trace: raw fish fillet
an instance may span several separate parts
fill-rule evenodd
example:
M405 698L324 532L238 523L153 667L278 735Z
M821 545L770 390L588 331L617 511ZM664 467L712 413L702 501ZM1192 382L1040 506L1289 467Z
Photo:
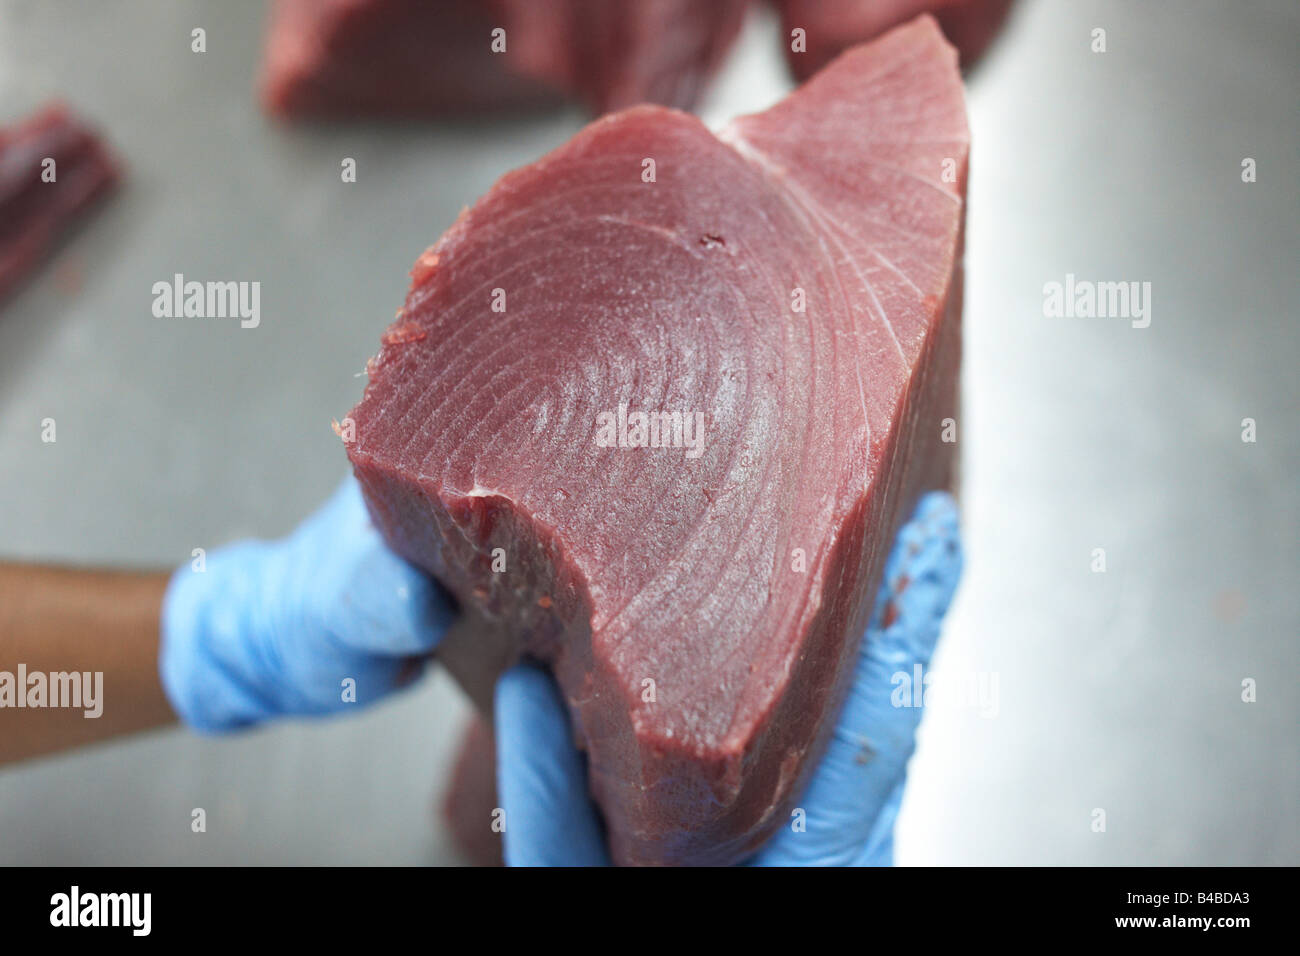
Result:
M892 541L922 492L952 485L955 445L943 438L957 414L963 243L968 134L957 56L932 18L922 17L844 55L780 104L713 133L688 114L647 105L606 116L536 163L506 175L417 260L404 308L369 366L369 384L341 431L374 521L396 551L440 578L468 613L439 655L482 706L498 669L525 654L550 664L568 703L577 741L588 752L591 784L618 863L727 864L743 859L785 824L832 730ZM657 443L631 426L634 412L662 414Z
M735 38L750 0L546 0L275 0L263 72L263 102L270 112L289 117L376 116L418 116L477 113L486 110L528 110L573 97L599 113L645 101L689 108ZM492 52L492 30L505 29L505 51Z
M95 133L82 124L63 104L54 102L19 123L0 130L0 303L4 300L37 265L52 252L58 240L116 185L120 176L117 163Z

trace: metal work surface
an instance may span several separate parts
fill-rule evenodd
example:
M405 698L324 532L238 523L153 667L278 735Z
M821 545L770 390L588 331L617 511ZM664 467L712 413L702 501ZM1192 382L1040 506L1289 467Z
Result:
M1292 0L1123 2L1024 0L968 89L974 138L967 246L965 406L959 426L968 568L935 665L937 696L924 722L897 835L899 863L1300 863L1296 643L1300 628L1300 435L1296 429L1300 241L1299 6ZM410 262L500 175L566 140L584 121L576 111L515 121L290 128L268 121L254 99L264 11L258 2L0 2L0 124L60 95L103 130L128 166L126 187L0 312L0 557L164 567L241 536L283 534L321 502L346 470L345 456L330 426L361 394L360 372L404 294ZM179 729L0 769L0 863L453 863L457 857L434 810L469 707L441 674L358 717L279 725L228 739L203 739ZM710 123L766 106L789 88L773 19L755 15L703 111ZM151 284L175 275L261 281L261 324L153 317ZM1150 282L1150 321L1045 316L1045 283L1079 280ZM190 808L207 808L208 834L190 832ZM207 53L190 52L190 29L207 29ZM39 440L44 417L57 419L57 444ZM357 183L340 182L342 158L357 160ZM1106 29L1107 52L1091 51L1093 28ZM1245 157L1257 161L1257 182L1241 181ZM1242 702L1245 679L1257 681L1257 701ZM1254 419L1258 440L1242 441L1245 418Z

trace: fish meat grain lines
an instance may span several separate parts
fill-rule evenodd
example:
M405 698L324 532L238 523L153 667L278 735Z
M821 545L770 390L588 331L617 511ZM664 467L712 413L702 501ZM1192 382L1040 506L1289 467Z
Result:
M726 862L762 838L792 798L802 759L830 734L837 664L850 656L905 501L950 481L953 452L925 428L955 407L959 353L959 246L963 206L934 196L934 185L897 172L928 169L927 147L903 147L865 167L860 130L883 116L882 135L901 140L946 137L964 113L956 59L931 21L921 20L845 56L774 109L713 133L680 113L644 107L587 128L538 164L502 178L443 239L439 274L411 289L406 315L429 333L378 368L354 414L358 441L347 447L387 539L469 604L498 601L523 630L539 621L537 597L547 596L556 643L546 647L578 728L598 728L587 742L616 860ZM603 448L592 441L595 412L624 407L658 415L705 413L708 438L696 460L630 440ZM507 587L493 582L473 555L503 542L517 555ZM649 713L635 710L624 691L650 673L667 694ZM511 496L470 506L447 490L473 483ZM633 158L657 153L657 182L630 183ZM488 314L488 289L519 284L504 315ZM545 582L546 594L517 588L524 578ZM797 544L801 567L787 567Z

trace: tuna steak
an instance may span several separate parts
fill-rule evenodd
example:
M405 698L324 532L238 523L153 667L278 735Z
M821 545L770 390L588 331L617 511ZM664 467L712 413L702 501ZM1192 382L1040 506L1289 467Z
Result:
M12 127L0 129L0 302L51 252L60 237L116 185L119 179L119 168L102 141L59 103L49 105Z
M618 863L726 863L743 859L785 822L833 726L892 540L921 492L950 485L960 346L961 258L968 137L956 54L928 16L847 53L783 102L714 134L689 115L657 107L636 107L593 123L558 150L504 177L416 262L405 306L371 363L364 397L340 429L375 522L395 550L436 576L460 599L470 621L439 653L480 702L497 668L524 653L550 664L565 695Z
M486 109L521 110L575 97L597 113L645 101L688 108L738 33L749 0L629 0L612 4L606 0L438 0L277 0L273 8L264 68L263 99L268 110L289 117L359 115L409 116L477 112ZM493 50L493 30L503 29L504 49Z

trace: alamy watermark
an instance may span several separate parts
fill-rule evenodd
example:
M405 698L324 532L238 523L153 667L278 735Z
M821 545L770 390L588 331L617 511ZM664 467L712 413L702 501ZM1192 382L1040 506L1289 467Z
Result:
M154 283L151 290L153 295L152 314L158 318L239 318L241 329L257 328L260 323L260 281L186 281L182 273L176 273L171 281L159 281Z
M685 458L697 459L703 452L705 421L705 412L631 411L626 403L621 403L616 412L604 411L597 414L595 443L601 448L685 448Z
M148 892L83 892L78 885L72 885L67 893L54 893L50 899L51 910L49 920L51 926L58 928L96 927L101 928L129 928L134 936L148 936L151 931L152 894Z
M103 672L56 672L28 671L26 665L19 663L17 672L0 671L0 708L60 708L83 709L85 718L98 719L103 713Z
M1043 285L1043 313L1045 317L1086 318L1129 318L1133 328L1147 328L1151 322L1152 295L1151 282L1078 280L1073 273L1068 273L1064 282L1050 281Z
M925 669L921 663L915 663L911 672L897 671L891 677L891 704L896 708L919 708L932 705L939 699L947 701L956 700L985 718L995 718L1000 713L999 672L973 672L938 675Z

